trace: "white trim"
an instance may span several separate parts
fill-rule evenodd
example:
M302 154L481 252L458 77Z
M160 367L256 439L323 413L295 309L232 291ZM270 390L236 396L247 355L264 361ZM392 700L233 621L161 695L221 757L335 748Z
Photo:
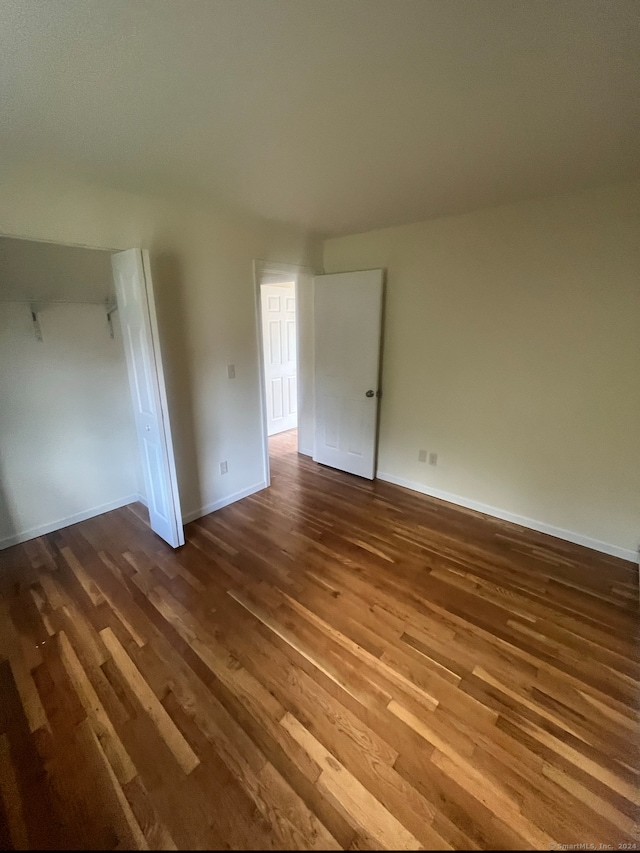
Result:
M312 458L313 456L313 448L304 448L300 446L298 448L298 453L308 456Z
M260 417L262 430L263 476L267 488L270 484L270 471L268 437L268 424L266 402L266 386L264 356L264 346L262 330L261 285L261 279L265 269L265 262L254 260L253 264L254 270L254 301L256 337L258 352L259 386Z
M11 535L0 540L0 550L56 531L77 523L136 502L141 498L136 493L128 496L58 520Z
M263 445L263 470L266 487L270 486L270 469L266 401L265 397L266 391L264 355L264 345L262 331L261 285L264 276L273 275L290 276L294 282L295 296L296 328L296 353L297 401L301 400L300 389L301 378L300 371L300 342L299 285L298 278L300 274L316 275L314 268L308 266L253 259L256 338L258 350L259 382L260 388L260 405ZM298 444L298 452L313 455L302 450ZM299 407L298 409L298 424L299 422Z
M149 507L146 499L142 494L138 493L137 496L137 501L144 505L145 507Z
M91 244L56 240L20 234L4 231L0 231L0 237L32 242L44 243L52 245L74 248L81 248L110 253L111 254L122 251L122 248L99 246Z
M277 275L283 274L288 275L308 274L314 276L317 274L315 268L310 266L254 259L254 274L257 276L272 274Z
M381 480L454 504L543 533L613 556L633 562L638 562L638 553L630 549L626 549L542 522L467 498L427 486L423 484L390 474L378 471L375 476Z
M185 524L195 520L251 495L268 487L268 481L264 480L258 483L225 497L204 506L199 509L188 512L183 515L183 523Z

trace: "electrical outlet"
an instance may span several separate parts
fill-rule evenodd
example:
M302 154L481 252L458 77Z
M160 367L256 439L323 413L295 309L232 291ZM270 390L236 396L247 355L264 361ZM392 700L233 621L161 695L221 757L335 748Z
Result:
M220 464L220 473L223 475L228 473L228 465L227 461L222 461Z
M233 364L229 364L228 367L228 378L231 379L235 379L236 377L235 369L235 365Z
M438 461L438 454L434 452L430 452L428 455L428 461L429 465L436 466Z
M427 451L423 449L420 449L418 453L418 461L423 463L427 461Z

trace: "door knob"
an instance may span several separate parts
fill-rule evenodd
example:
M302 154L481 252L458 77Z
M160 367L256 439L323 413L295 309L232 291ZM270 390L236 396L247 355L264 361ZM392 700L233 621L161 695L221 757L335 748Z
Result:
M365 396L368 398L374 397L375 392L371 389L367 391Z

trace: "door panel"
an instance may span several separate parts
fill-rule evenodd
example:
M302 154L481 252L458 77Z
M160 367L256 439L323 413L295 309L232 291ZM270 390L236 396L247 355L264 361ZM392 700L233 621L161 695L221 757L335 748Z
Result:
M184 537L164 381L148 256L138 248L112 255L112 265L133 405L146 491L151 528L174 548L184 544Z
M295 365L296 359L296 329L295 322L287 321L286 326L286 340L287 344L286 355L287 361ZM287 308L287 314L295 313L295 308L291 309ZM291 373L288 378L292 378ZM287 300L288 304L291 300Z
M126 331L129 348L133 362L133 375L137 406L140 412L145 413L150 417L156 417L155 401L150 391L152 384L151 367L149 363L144 340L144 329L139 327L128 327Z
M314 280L315 382L315 430L314 461L371 479L375 477L383 286L383 270L357 272L318 276Z
M287 378L288 384L288 404L289 402L288 414L296 416L297 412L297 376L290 376Z
M272 406L271 417L274 421L282 419L284 415L283 408L282 378L279 377L271 380L272 398Z
M261 285L262 326L263 334L266 393L267 425L268 436L297 427L297 372L295 298L295 285L291 283L286 285Z

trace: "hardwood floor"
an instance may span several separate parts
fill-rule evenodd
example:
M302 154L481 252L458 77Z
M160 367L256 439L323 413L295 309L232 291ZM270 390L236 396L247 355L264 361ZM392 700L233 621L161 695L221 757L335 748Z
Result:
M272 439L272 488L186 526L187 545L174 552L155 537L131 508L118 510L0 553L3 593L0 599L0 844L4 847L389 849L448 848L548 848L560 844L638 850L639 789L637 566L382 483L371 483L321 467L295 453L292 433Z

